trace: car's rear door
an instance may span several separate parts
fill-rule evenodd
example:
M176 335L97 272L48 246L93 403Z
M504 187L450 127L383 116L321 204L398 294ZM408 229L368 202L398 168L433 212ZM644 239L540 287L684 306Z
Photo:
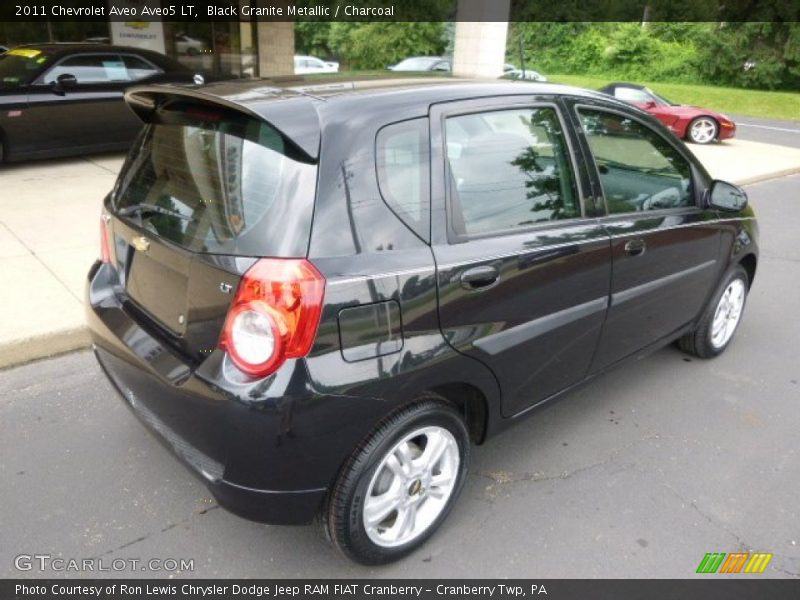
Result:
M721 268L719 260L720 236L716 213L702 206L706 175L695 167L686 149L647 119L623 109L578 99L568 102L572 107L570 114L580 128L584 152L592 156L595 167L591 172L597 195L604 195L608 215L602 222L611 237L612 266L611 299L607 318L592 371L600 370L648 346L673 335L697 316L712 289Z
M489 365L500 383L504 415L514 415L581 380L586 375L599 338L609 295L610 267L609 235L594 216L594 206L585 194L589 187L573 134L566 126L559 103L551 96L518 96L436 105L431 110L433 176L432 181L432 245L437 267L440 326L452 347Z

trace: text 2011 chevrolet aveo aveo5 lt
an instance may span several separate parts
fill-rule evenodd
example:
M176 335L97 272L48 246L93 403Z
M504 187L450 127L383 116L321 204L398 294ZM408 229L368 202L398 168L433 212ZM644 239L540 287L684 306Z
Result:
M601 94L547 84L442 82L417 85L395 82L278 89L258 82L189 87L144 87L127 92L128 103L146 124L103 206L102 257L89 272L86 306L97 359L129 407L201 477L221 504L237 514L272 523L301 524L320 516L334 545L365 564L391 561L420 546L446 518L465 482L471 446L620 362L676 340L686 352L712 358L727 348L741 316L757 263L757 224L741 189L712 179L683 144L646 113Z

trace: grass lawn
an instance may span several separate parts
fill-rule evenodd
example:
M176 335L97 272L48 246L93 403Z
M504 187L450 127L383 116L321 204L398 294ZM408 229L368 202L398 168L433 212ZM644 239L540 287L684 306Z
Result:
M800 93L764 91L686 84L674 84L637 81L673 102L704 107L728 114L800 121ZM614 80L610 77L548 74L549 81L592 89L597 89Z
M800 93L751 90L700 85L645 82L636 81L647 86L673 102L699 106L734 115L781 119L800 121ZM320 74L304 76L308 80L323 83L327 80L340 80L345 79L364 80L393 78L443 77L442 72L394 72L386 70L366 70L362 71L343 71L337 74ZM595 90L614 80L613 76L595 76L547 74L551 82L566 84Z

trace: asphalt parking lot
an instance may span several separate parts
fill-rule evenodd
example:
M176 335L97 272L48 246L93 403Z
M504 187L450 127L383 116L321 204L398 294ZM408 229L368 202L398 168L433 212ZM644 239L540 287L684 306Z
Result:
M15 570L14 559L18 554L48 554L64 558L194 559L194 569L176 575L199 577L691 577L706 552L761 551L775 554L763 577L800 577L800 454L797 449L800 423L800 249L798 241L800 175L753 185L747 188L761 223L762 258L742 324L728 353L713 361L690 360L671 346L612 373L475 450L471 473L460 502L442 529L427 545L406 559L388 567L369 569L349 563L328 547L315 527L275 527L248 522L219 509L206 491L131 415L111 390L89 352L84 351L0 372L0 577L76 576L70 573ZM165 576L138 571L119 573L126 576Z

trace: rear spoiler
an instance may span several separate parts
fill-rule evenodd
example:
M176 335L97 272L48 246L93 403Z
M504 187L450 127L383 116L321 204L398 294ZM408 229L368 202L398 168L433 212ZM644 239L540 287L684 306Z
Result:
M282 136L293 143L309 160L314 162L318 160L321 134L318 114L315 105L316 99L302 94L281 88L265 86L256 88L240 87L234 84L221 84L213 86L223 93L208 93L207 88L199 89L169 85L134 86L125 93L126 102L138 117L146 123L151 122L156 111L165 104L174 100L196 100L198 104L219 106L265 122L276 129Z

